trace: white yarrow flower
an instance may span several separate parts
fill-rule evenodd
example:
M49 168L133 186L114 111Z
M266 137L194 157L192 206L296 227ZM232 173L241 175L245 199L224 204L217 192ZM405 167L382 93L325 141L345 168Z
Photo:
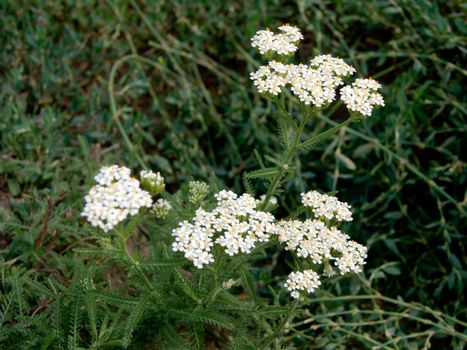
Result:
M278 28L283 32L277 35L268 29L258 31L251 40L252 47L257 48L261 55L265 55L270 53L274 53L280 55L288 55L294 53L298 48L296 45L303 37L298 28L287 25L284 25Z
M283 88L289 86L292 92L304 103L308 105L313 105L319 108L334 101L336 94L336 88L343 83L342 79L328 70L323 70L317 69L301 64L297 65L291 64L285 64L271 60L266 66L262 66L255 72L251 73L250 77L260 93L268 93L276 96L281 92Z
M321 71L329 72L339 77L346 77L351 75L356 72L353 67L349 65L343 60L339 58L328 55L321 55L313 58L310 62L310 66L311 66Z
M348 203L339 201L336 197L318 193L317 191L309 191L309 192L301 194L302 200L302 204L306 207L310 207L317 218L324 218L328 220L336 219L338 221L352 221L352 214L350 210L351 207Z
M230 191L223 190L214 195L217 201L217 207L209 213L200 207L190 222L186 221L180 222L179 227L171 231L176 240L172 246L173 250L182 252L187 259L191 260L196 267L200 268L214 261L214 257L211 252L212 246L216 244L224 248L225 253L231 256L241 253L250 253L258 242L266 242L274 230L274 218L272 214L256 210L259 201L248 194L244 194L240 197Z
M287 84L287 79L281 71L285 65L273 61L267 66L261 66L257 71L250 74L250 78L251 78L259 93L268 93L277 96L281 92L283 87Z
M115 166L103 167L100 172L96 175L95 179L98 184L90 189L89 193L85 197L85 206L81 214L84 217L90 222L92 226L98 227L107 232L111 230L118 224L123 221L129 216L136 215L142 207L150 207L152 204L152 199L149 193L141 189L139 181L130 177L130 168Z
M334 101L336 94L335 88L343 83L341 78L334 75L330 71L315 69L300 63L300 65L289 65L288 82L290 85L292 91L299 99L301 101L307 105L313 105L320 108Z
M365 116L371 116L374 106L384 106L384 101L382 95L376 91L381 88L381 85L376 81L372 79L356 79L356 81L350 86L343 87L340 92L342 101L346 104L347 108L352 111L357 112Z
M279 30L283 32L284 34L290 41L295 43L300 41L303 37L299 28L287 24L279 27Z
M131 172L128 168L115 165L110 166L105 166L101 168L100 172L96 175L94 179L99 185L103 185L108 186L116 181L129 179Z
M310 269L302 272L299 271L290 273L287 280L283 285L290 291L293 298L298 298L300 295L300 291L306 291L306 293L312 293L319 287L321 283L318 274L314 271Z

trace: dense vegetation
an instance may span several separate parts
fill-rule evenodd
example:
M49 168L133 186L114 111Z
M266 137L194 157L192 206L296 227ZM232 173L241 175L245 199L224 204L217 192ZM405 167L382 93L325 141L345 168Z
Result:
M257 313L257 327L270 327L276 347L317 348L429 348L462 348L467 338L465 297L466 265L466 209L465 130L466 96L464 87L467 32L462 2L413 0L395 1L135 1L3 1L0 5L0 263L0 348L97 348L96 338L112 347L159 348L163 339L169 349L181 345L184 328L161 328L159 316L146 311L148 300L117 293L126 282L125 261L95 263L94 256L83 258L83 249L92 250L96 240L80 216L84 196L102 164L124 164L136 170L145 165L164 174L169 192L175 193L186 180L197 179L219 183L239 193L244 192L241 174L258 167L252 149L273 155L278 149L272 106L255 92L248 75L262 62L248 42L256 30L289 22L301 28L306 39L300 51L303 61L315 55L328 53L341 57L356 67L359 73L382 81L386 104L369 119L342 130L337 137L296 160L299 172L278 199L285 208L297 202L299 193L309 189L340 193L339 197L352 205L355 219L348 232L370 249L364 275L332 282L311 297L292 319L283 316L280 305ZM222 316L194 314L184 319L193 323L193 337L203 334L199 348L223 348L233 330L234 319L246 317L244 312ZM246 299L256 293L276 306L273 293L269 288L284 271L280 252L270 251L278 256L273 266L259 260L246 285L236 287ZM338 107L312 122L316 133L344 119L346 111ZM133 243L136 248L157 247L157 227L148 227ZM88 277L108 292L93 292L81 284ZM257 192L265 192L259 182Z

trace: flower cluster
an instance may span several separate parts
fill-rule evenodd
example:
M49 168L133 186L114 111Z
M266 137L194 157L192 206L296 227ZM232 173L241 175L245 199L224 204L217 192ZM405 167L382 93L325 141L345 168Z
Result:
M343 84L342 78L351 74L355 71L354 68L348 65L341 59L328 56L319 56L312 60L310 65L298 64L285 64L275 61L268 62L268 65L262 66L255 72L251 73L250 77L260 93L266 93L276 96L281 92L284 87L290 87L292 93L298 97L298 99L307 105L314 105L319 108L330 103L335 99L337 87Z
M253 37L251 41L251 45L259 50L259 52L263 55L270 53L275 53L279 55L286 55L294 53L297 49L297 44L303 37L303 36L298 28L288 25L284 25L278 28L282 33L276 34L268 29L258 31Z
M336 197L318 193L317 191L309 191L301 194L302 200L302 204L306 207L310 207L315 217L330 220L335 219L338 221L352 221L352 214L350 210L350 206L348 203L339 201Z
M141 207L150 207L152 204L152 199L150 194L140 188L140 183L137 179L130 177L130 169L114 165L109 167L103 167L95 177L97 185L91 188L85 199L85 206L81 215L87 219L93 226L98 227L107 232L111 230L118 224L123 221L129 216L136 215Z
M321 72L325 72L330 73L341 78L346 77L353 75L356 71L353 67L347 64L346 62L339 58L334 57L330 55L321 55L313 58L310 62L310 66L321 71Z
M266 242L274 230L274 218L272 214L255 209L260 202L248 194L244 194L239 197L231 191L221 191L215 195L217 202L217 207L209 212L201 208L196 211L194 218L190 222L186 220L180 223L178 227L172 231L175 241L172 246L173 250L183 252L186 258L192 261L195 266L199 268L214 261L214 257L211 250L215 243L224 248L225 253L232 256L241 252L249 254L257 242Z
M324 65L313 68L309 66L301 64L299 65L289 65L289 70L288 74L291 91L297 96L300 101L307 105L313 105L320 108L334 101L336 94L336 89L338 86L344 84L342 78L334 73L334 71L329 69ZM341 59L333 58L339 60Z
M356 81L350 86L343 87L340 92L342 101L344 102L349 110L360 113L364 116L370 116L375 105L376 106L384 106L384 101L382 95L377 92L381 87L379 83L372 79L356 79Z
M310 269L302 272L293 272L289 275L287 280L283 285L290 291L293 298L298 298L300 295L299 291L305 291L308 293L312 293L319 287L321 283L318 274L314 271Z
M267 66L262 66L255 72L251 73L250 77L253 81L253 83L256 87L260 93L267 93L276 96L281 92L283 87L285 87L288 82L287 77L287 66L281 63L275 61L271 61Z
M337 266L341 274L344 274L351 271L356 272L360 272L366 256L366 248L358 243L351 241L349 236L343 233L337 227L329 227L323 222L319 220L308 220L303 221L297 220L285 220L277 223L275 234L277 234L279 242L284 243L287 250L296 252L297 256L308 259L314 264L321 264L327 261L334 261L334 265Z
M280 94L287 86L297 98L306 105L312 105L318 108L323 108L335 100L336 96L336 90L339 86L344 84L343 78L351 76L355 73L355 69L339 58L328 55L321 55L313 58L308 65L302 64L287 64L273 60L262 66L256 71L250 74L251 80L261 94L276 96ZM346 86L341 89L341 98L351 111L356 111L364 115L371 115L373 106L378 105L383 106L384 102L381 95L376 92L380 86L376 81L369 79L358 79L350 86ZM260 30L252 39L252 46L258 48L261 54L276 53L282 55L288 55L296 51L296 43L303 37L297 28L289 26L278 27L284 33L275 34L268 30ZM285 61L280 57L275 57L280 61Z
M311 208L315 219L299 220L284 220L277 222L275 232L279 242L285 244L287 250L295 252L297 257L309 260L314 265L323 265L323 275L331 277L335 273L332 263L342 275L349 272L361 272L367 256L367 248L351 240L349 236L341 232L337 227L332 225L333 219L337 222L342 221L352 221L352 216L349 205L332 196L321 194L315 191L311 191L301 194L303 206ZM309 290L303 286L315 286L319 285L318 275L307 270L301 273L292 272L289 276L286 286L293 297L297 298L300 290Z

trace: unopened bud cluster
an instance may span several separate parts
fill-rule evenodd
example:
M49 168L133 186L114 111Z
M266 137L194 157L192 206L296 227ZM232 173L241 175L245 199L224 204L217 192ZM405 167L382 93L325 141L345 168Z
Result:
M223 289L227 289L225 290L232 288L232 287L237 285L238 283L234 279L230 279L228 280L223 282L222 285Z
M268 201L268 203L266 203L266 207L273 207L277 206L278 202L277 198L273 196L271 196ZM260 201L263 202L266 200L266 195L261 195L260 197Z
M156 173L152 171L148 170L142 170L140 173L140 178L141 184L143 189L147 190L152 195L156 195L162 192L165 188L165 184L164 179L160 173L158 172Z
M172 208L172 206L168 200L161 198L159 198L155 203L152 208L156 218L161 219L161 220L167 218Z
M192 181L190 182L189 183L189 202L193 204L198 204L209 194L210 190L210 188L208 184L204 182L200 181Z

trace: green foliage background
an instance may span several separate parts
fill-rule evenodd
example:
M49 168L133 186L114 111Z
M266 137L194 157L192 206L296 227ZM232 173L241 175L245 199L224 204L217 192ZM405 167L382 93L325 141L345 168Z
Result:
M103 164L121 163L137 169L142 161L165 175L169 191L175 191L187 179L207 179L214 173L226 186L243 193L242 172L258 168L251 150L272 155L279 148L270 105L255 92L248 74L263 62L249 45L249 38L259 29L290 23L300 27L305 35L299 56L304 61L319 53L339 56L355 66L361 76L370 76L382 82L386 105L364 122L350 125L334 139L296 160L299 173L279 200L286 209L297 203L298 194L304 190L339 191L339 197L353 205L355 220L348 231L356 240L369 246L369 257L364 277L334 283L328 290L350 297L310 305L311 326L302 329L303 334L314 339L313 348L369 348L373 344L361 334L379 337L422 333L428 324L403 319L391 328L376 322L379 311L403 306L354 298L362 293L403 300L432 309L465 320L466 242L465 102L466 46L465 4L459 1L387 0L357 1L147 1L30 1L1 1L0 8L0 252L2 262L0 344L7 329L21 324L21 317L34 315L38 324L47 299L24 281L55 277L72 289L75 272L73 249L89 245L89 237L79 216L84 196L96 171ZM346 110L338 107L312 121L310 132L317 133L345 118ZM19 318L4 311L10 294L23 294L16 308ZM392 346L423 348L416 335ZM427 333L433 341L454 346L444 335ZM354 314L332 319L331 312L354 309ZM255 283L262 285L270 283L260 268ZM399 313L419 314L408 307ZM454 329L467 335L464 325ZM30 324L17 333L27 334ZM374 312L366 318L363 308Z

